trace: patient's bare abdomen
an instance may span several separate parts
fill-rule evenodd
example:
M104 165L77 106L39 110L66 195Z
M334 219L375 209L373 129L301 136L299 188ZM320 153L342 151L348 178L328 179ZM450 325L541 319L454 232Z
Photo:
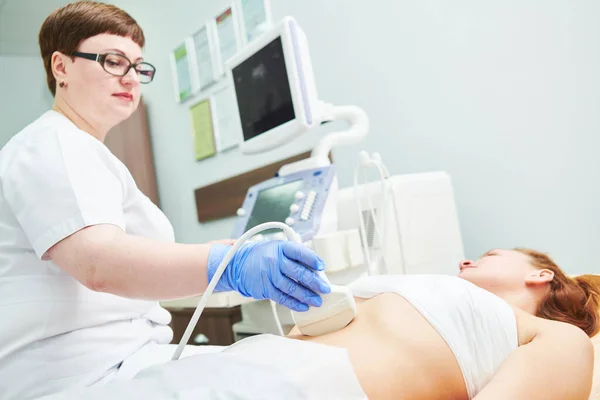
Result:
M348 349L349 355L358 379L369 399L457 399L468 399L466 389L460 368L451 350L444 340L422 315L405 299L394 293L384 293L370 299L356 298L357 306L357 316L352 323L342 330L318 337L308 337L300 335L298 331L292 331L290 337L301 340L312 341Z

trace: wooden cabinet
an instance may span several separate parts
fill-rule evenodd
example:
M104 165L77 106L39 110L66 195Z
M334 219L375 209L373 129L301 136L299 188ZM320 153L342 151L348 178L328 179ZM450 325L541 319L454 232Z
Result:
M107 147L112 151L114 155L122 161L129 170L140 190L153 201L160 208L157 185L153 153L146 106L142 98L137 109L129 118L113 128L107 135L104 142Z
M242 320L241 306L234 307L212 308L205 308L190 338L188 344L226 345L230 345L234 343L234 335L232 327L234 324ZM170 325L174 332L172 344L178 344L189 323L196 308L167 308L172 316L172 321ZM208 339L208 343L198 343L194 341L198 335L203 335Z

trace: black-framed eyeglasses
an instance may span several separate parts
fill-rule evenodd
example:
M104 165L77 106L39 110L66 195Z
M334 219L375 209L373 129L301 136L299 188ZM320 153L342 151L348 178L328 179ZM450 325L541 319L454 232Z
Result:
M121 54L113 53L98 54L92 53L87 53L75 51L70 55L73 56L99 62L107 73L116 76L125 76L131 68L134 68L140 78L140 83L146 84L152 82L156 73L156 69L152 64L145 62L132 63L127 57Z

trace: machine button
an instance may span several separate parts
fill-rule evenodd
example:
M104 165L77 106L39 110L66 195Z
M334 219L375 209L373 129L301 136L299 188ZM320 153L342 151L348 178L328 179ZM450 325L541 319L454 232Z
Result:
M296 222L294 218L288 217L287 219L286 217L285 223L289 226L293 226L295 223Z
M300 210L300 206L299 205L294 203L294 204L291 205L290 208L291 213L295 213L299 211Z
M246 212L243 208L239 208L237 211L237 216L241 217L245 216Z
M298 200L300 200L304 198L305 196L304 192L300 191L297 191L295 194L295 198Z

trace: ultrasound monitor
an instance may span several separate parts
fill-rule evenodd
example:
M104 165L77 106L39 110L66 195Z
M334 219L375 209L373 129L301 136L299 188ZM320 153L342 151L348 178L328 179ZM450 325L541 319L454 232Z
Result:
M293 18L286 17L272 29L264 33L228 61L227 66L228 76L235 93L235 100L240 119L244 140L240 147L243 153L249 154L267 151L283 145L304 132L320 123L319 107L306 38L304 34Z

